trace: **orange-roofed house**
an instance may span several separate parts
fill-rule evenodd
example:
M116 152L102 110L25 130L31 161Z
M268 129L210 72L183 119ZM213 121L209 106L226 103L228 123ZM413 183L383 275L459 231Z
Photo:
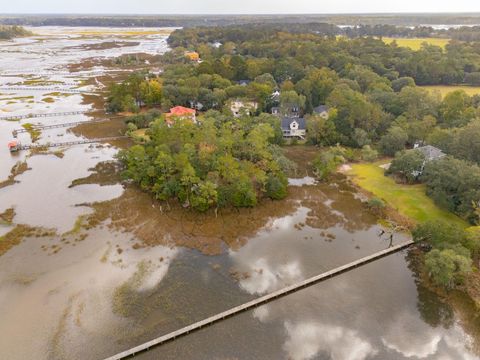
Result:
M8 143L8 147L10 152L15 152L20 150L20 144L17 140L13 140Z
M196 62L200 61L200 57L199 53L192 51L194 52L186 52L185 55L190 61L196 61Z
M196 122L196 112L194 109L188 108L181 106L177 106L172 108L171 108L169 113L166 113L165 116L166 121L169 125L173 124L175 118L186 119L191 119L195 124Z

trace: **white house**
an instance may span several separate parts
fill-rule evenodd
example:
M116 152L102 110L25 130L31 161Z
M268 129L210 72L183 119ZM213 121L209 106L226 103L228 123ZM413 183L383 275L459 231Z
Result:
M250 115L255 112L258 108L258 103L254 101L244 101L237 99L230 102L230 109L232 113L235 117L238 117L242 115Z
M279 90L275 90L271 95L272 100L278 102L280 99L280 92Z
M306 121L304 118L290 117L284 117L281 121L281 126L284 138L289 138L296 137L304 140L306 133Z

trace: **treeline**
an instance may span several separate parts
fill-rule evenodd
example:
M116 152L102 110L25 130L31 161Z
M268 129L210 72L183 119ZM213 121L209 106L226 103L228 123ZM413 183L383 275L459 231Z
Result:
M410 27L390 25L386 24L366 25L363 24L342 29L341 34L351 38L366 36L387 37L410 38L423 38L430 37L451 39L460 41L473 42L480 41L480 26L468 26L454 27L447 29L436 29L430 26L420 26Z
M19 37L32 36L30 35L34 35L29 31L20 26L8 26L0 25L0 39L4 40L8 40Z
M151 15L147 16L139 15L132 16L118 15L27 15L20 16L8 15L0 16L0 23L11 25L52 26L96 26L121 26L128 27L143 26L147 27L170 26L188 27L203 26L223 26L235 24L279 24L292 23L296 24L309 23L328 23L338 25L367 25L371 26L380 25L389 25L403 27L419 27L428 24L455 24L474 25L480 23L480 16L473 14L433 14L411 14L405 15L397 14L393 15L385 14L319 15L320 14L303 15Z
M426 46L417 51L394 45L386 45L381 40L370 38L336 39L327 31L323 33L287 33L288 25L283 31L281 27L266 25L253 25L248 27L244 26L232 26L220 28L199 28L176 30L169 38L169 44L175 48L181 47L199 50L205 61L220 59L229 60L225 57L236 55L245 61L250 58L269 59L263 71L275 76L277 81L285 80L282 75L296 81L302 78L308 67L327 67L341 74L349 65L365 65L377 74L390 80L394 80L400 77L412 77L418 85L453 84L467 83L467 81L478 81L480 69L480 46L476 44L453 42L444 50L435 46ZM204 45L217 43L224 45L218 49L210 49ZM246 73L244 78L254 80L253 74ZM282 72L276 76L273 72L273 67Z

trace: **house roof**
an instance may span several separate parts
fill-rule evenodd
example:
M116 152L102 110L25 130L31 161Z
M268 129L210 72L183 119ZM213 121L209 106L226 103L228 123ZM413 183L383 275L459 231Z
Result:
M247 85L251 83L251 81L249 80L241 80L237 81L237 84L242 85Z
M295 121L296 122L297 122L299 126L298 127L299 130L306 130L306 122L304 118L287 117L283 117L281 120L281 125L282 129L286 130L290 130L290 124Z
M181 106L177 106L170 109L170 112L165 114L166 121L169 125L173 124L172 117L189 117L193 119L196 113L195 109L188 108Z
M237 98L235 99L231 99L230 102L232 104L236 103L240 105L251 106L253 105L254 106L258 105L258 102L254 101L255 100L241 99Z
M181 116L186 115L195 114L196 112L194 109L188 108L181 106L177 106L172 108L171 107L169 115Z
M313 110L313 112L319 114L324 112L328 112L329 109L328 106L324 105L322 105L315 107Z
M425 156L426 160L430 161L435 160L442 158L447 155L443 152L443 151L435 147L430 145L426 145L426 146L419 147L415 149L419 151Z

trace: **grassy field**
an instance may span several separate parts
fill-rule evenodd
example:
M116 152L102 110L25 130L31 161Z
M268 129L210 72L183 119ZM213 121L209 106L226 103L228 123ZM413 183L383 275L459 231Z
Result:
M379 166L382 162L356 164L352 164L352 169L348 171L354 183L373 194L377 197L382 199L401 214L417 222L423 222L429 220L437 220L453 222L465 227L469 225L455 215L436 206L432 200L425 194L425 186L420 184L416 185L409 185L397 184L392 178L384 176L384 169Z
M424 42L429 43L427 44L438 46L444 48L449 43L450 39L432 38L396 38L382 37L383 41L387 44L389 44L396 40L398 46L411 48L413 50L419 50Z
M444 97L449 93L457 90L461 90L465 91L468 95L472 96L478 94L480 94L480 86L456 86L452 85L450 86L438 85L435 85L431 86L420 86L423 88L433 91L439 91L442 97Z

